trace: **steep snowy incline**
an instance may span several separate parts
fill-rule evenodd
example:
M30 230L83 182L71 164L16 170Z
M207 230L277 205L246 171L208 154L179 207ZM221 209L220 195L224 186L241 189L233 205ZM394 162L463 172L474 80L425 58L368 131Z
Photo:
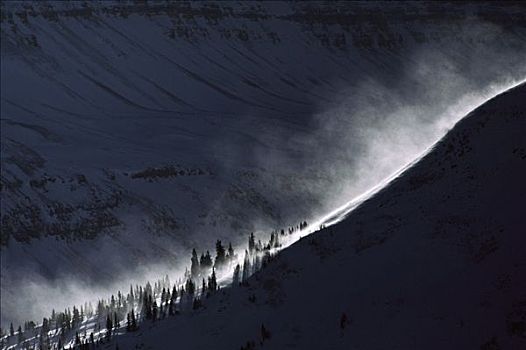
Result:
M283 251L265 268L250 279L249 286L224 289L204 302L204 307L152 325L144 324L138 332L119 337L115 340L121 347L129 348L142 343L146 348L161 349L171 346L198 349L236 349L253 340L256 348L285 349L518 349L526 347L526 246L524 204L526 191L526 84L521 84L482 105L459 122L425 157L356 209L343 221L305 238ZM272 334L261 346L261 324Z
M463 113L446 108L452 100L471 103L516 78L526 76L526 4L456 4L454 12L448 3L369 3L365 2L313 3L246 2L2 1L0 5L1 46L0 177L1 321L22 323L27 319L40 319L53 308L60 309L83 300L82 292L91 287L89 295L123 287L111 285L118 280L171 271L182 265L193 247L210 247L217 238L237 244L251 231L263 232L313 218L371 187L435 140ZM38 293L54 304L28 304Z

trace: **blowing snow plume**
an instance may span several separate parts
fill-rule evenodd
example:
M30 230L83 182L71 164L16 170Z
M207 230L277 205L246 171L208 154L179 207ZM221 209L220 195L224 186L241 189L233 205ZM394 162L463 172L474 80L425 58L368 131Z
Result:
M412 4L340 3L329 6L317 3L163 4L64 3L3 2L1 31L2 263L2 324L43 318L46 309L84 302L84 292L99 295L120 288L134 278L184 270L192 247L212 249L217 238L240 247L250 231L263 233L304 220L313 221L375 186L424 151L472 107L526 75L523 5L494 6L462 5L453 14L447 4ZM39 295L53 296L44 303Z
M303 190L307 192L312 191L321 203L313 208L312 216L322 215L340 205L370 190L413 161L435 143L457 122L470 111L496 95L523 81L526 77L526 63L514 60L523 55L514 49L506 53L500 48L480 50L444 45L441 49L431 48L413 53L402 65L402 73L394 82L390 79L378 79L356 74L359 78L341 90L337 102L330 104L321 104L320 111L313 114L310 130L307 134L296 135L286 142L297 144L298 148L307 150L304 164L298 167L301 171L319 173L323 183L309 182ZM495 44L499 39L499 31L492 27L488 28L481 22L469 26L469 32L462 35L472 38L482 32ZM503 66L495 63L500 61L506 56L516 63L516 69L508 72L503 70ZM267 152L260 157L265 164L273 159ZM483 72L480 76L471 72Z
M432 150L375 195L365 201L342 221L306 237L277 255L268 254L252 277L243 277L241 283L217 290L215 276L202 293L188 282L175 314L170 311L172 303L163 302L165 292L153 292L155 303L140 310L138 327L110 326L94 335L104 346L167 348L176 340L178 345L198 349L240 347L244 349L296 347L304 349L407 348L443 349L488 348L520 349L524 344L524 295L526 266L523 229L525 222L521 204L526 190L523 179L526 174L526 146L523 138L526 88L523 83L491 99L471 112L438 142ZM50 332L49 339L56 343L57 332ZM249 241L248 250L257 250L257 244ZM71 336L65 340L72 346L75 338ZM93 328L93 318L88 318L87 324ZM249 263L246 258L243 271Z

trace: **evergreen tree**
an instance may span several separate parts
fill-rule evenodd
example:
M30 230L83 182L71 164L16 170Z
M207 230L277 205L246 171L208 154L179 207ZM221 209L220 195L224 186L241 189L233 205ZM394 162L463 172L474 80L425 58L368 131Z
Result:
M231 243L229 243L227 254L228 259L230 262L233 258L234 260L234 250Z
M95 343L94 339L94 335L92 331L90 334L90 343L94 344Z
M144 289L144 293L150 296L152 295L153 291L152 292L152 287L149 281L146 284L145 288Z
M68 317L67 310L66 308L62 314L62 329L65 330L70 328L69 318Z
M153 321L156 321L157 319L158 314L158 310L156 301L153 301L152 312L152 317Z
M264 325L263 323L261 326L261 340L263 343L266 339L270 339L271 335L270 331L268 331Z
M246 281L250 275L251 271L249 256L247 251L245 251L245 255L243 267L242 278L242 282L246 282Z
M68 307L67 312L67 319L68 329L71 329L72 327L72 314L70 309Z
M15 333L14 328L12 323L10 323L10 336L14 336Z
M261 266L264 267L270 262L271 258L270 252L266 251L264 255L263 256L262 263L261 261Z
M233 276L232 283L233 286L238 285L240 282L240 266L241 265L237 264L234 270Z
M170 297L169 311L169 315L175 315L176 308L175 305L177 297L177 292L175 284L172 291L171 299Z
M80 338L78 332L76 332L75 341L75 346L77 346L81 344Z
M213 265L212 259L210 254L208 250L205 255L201 255L200 263L201 273L205 275L207 275L210 271Z
M217 290L217 283L216 278L215 269L213 268L211 276L208 279L208 290L212 291L213 292Z
M49 323L47 318L43 318L42 326L41 327L40 332L39 345L41 349L47 349L49 346L49 339L48 335L49 331Z
M102 300L98 300L97 307L97 314L99 318L102 318L104 313L104 304Z
M48 339L46 335L41 332L41 333L39 337L39 349L42 350L47 349L47 345Z
M137 323L134 311L132 308L131 315L131 330L134 331L138 329Z
M74 306L73 309L72 324L72 328L77 328L77 327L80 323L81 322L79 310Z
M22 328L19 324L19 326L17 330L18 339L17 340L20 345L24 339L23 336Z
M181 307L183 302L185 291L184 286L183 288L182 286L179 292L180 301L179 303Z
M253 253L255 249L255 240L254 233L252 232L249 237L249 240L248 245L250 254L254 254Z
M216 244L216 251L215 266L216 268L221 267L222 267L225 262L226 254L225 249L222 245L221 241L217 239Z
M167 306L169 302L171 298L171 296L169 286L169 284L166 289L166 293L165 302Z
M91 302L88 302L89 310L89 317L93 316L93 314L94 310L92 305Z
M167 300L166 288L163 287L161 295L161 308L162 306Z
M112 320L110 316L110 314L107 315L106 323L107 337L109 338L111 337L111 333L113 328L113 324Z
M195 310L202 306L200 298L196 298L198 297L194 298L192 308Z
M170 299L169 308L169 315L171 315L171 316L175 314L175 301L173 297Z
M189 278L186 282L185 288L189 295L193 295L195 292L195 283L190 279Z
M49 322L47 318L43 318L42 326L41 327L41 331L47 335L50 329L49 326Z
M149 296L146 294L144 294L143 302L142 307L142 315L147 319L151 319L151 296Z
M198 275L199 277L200 270L199 261L196 250L194 249L192 250L191 265L191 275L192 279L197 279Z
M253 261L252 271L255 272L259 270L261 266L261 255L259 254L257 255L256 255ZM263 254L268 255L270 255L270 253L271 252L267 251Z
M130 304L132 308L133 306L134 300L134 296L133 287L130 283L129 301L128 301Z

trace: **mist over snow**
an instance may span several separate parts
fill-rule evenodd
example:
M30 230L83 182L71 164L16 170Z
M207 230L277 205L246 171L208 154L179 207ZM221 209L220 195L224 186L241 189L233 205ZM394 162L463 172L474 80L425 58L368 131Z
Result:
M118 7L115 3L2 2L1 9L1 216L1 328L29 320L41 321L53 308L59 310L127 290L130 285L168 276L175 281L190 264L191 249L213 252L216 239L231 243L240 255L251 231L266 242L272 230L284 228L304 220L314 222L368 191L425 152L471 110L526 78L526 24L523 5L493 6L462 4L452 13L448 4L310 3L215 3L212 17L206 3L135 4L130 2Z
M343 220L303 239L281 252L245 283L221 290L204 299L203 306L157 322L146 321L142 329L115 337L110 343L132 348L138 345L159 349L169 346L177 339L177 345L198 349L239 347L245 349L273 348L324 349L456 349L477 348L520 349L524 347L524 299L526 264L524 229L526 222L521 208L526 186L523 180L526 174L526 144L523 136L526 125L526 86L523 82L485 102L460 121L425 155L374 195L366 200Z

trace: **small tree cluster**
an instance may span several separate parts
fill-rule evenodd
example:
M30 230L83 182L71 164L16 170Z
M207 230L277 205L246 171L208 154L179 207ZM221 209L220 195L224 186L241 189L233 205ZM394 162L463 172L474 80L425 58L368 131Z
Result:
M215 256L213 260L209 251L198 256L196 249L192 249L190 269L185 272L184 278L172 283L167 276L152 283L148 282L143 286L131 285L128 293L124 294L119 291L107 299L98 300L95 308L90 303L66 309L62 312L52 311L50 318L43 318L42 324L38 326L32 321L24 322L24 329L19 325L16 331L11 322L9 329L9 337L16 336L19 344L26 342L26 332L37 332L38 348L46 349L52 346L61 349L66 343L66 335L75 329L73 341L76 347L81 349L97 342L103 342L102 338L95 339L93 331L88 337L85 329L84 334L77 332L86 319L97 321L94 331L110 339L123 320L126 320L126 331L131 332L138 330L141 320L155 321L180 313L184 305L191 304L192 309L201 308L203 301L203 296L208 297L219 289L217 274L233 270L232 285L246 285L250 276L270 262L276 249L281 247L281 236L303 230L307 227L308 222L304 221L295 226L271 232L269 241L265 244L255 237L253 232L248 235L248 245L241 265L230 242L226 248L219 239L215 243ZM270 333L262 324L261 333L262 342L270 337ZM106 332L100 332L105 325ZM53 337L55 344L50 344Z

